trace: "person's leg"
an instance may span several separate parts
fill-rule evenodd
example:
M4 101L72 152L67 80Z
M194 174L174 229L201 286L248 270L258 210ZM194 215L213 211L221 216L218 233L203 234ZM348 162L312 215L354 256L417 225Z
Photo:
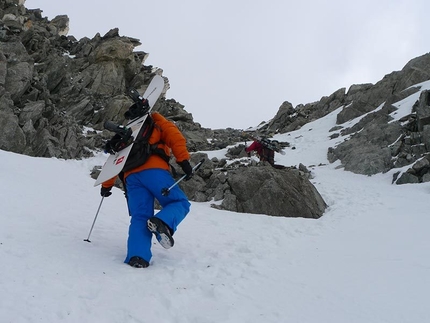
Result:
M269 155L268 162L273 166L275 163L275 152L273 150L269 150Z
M145 180L146 186L159 202L162 207L162 210L158 212L155 216L160 219L172 229L172 233L176 231L178 225L185 217L188 213L190 208L190 203L184 192L180 189L178 185L172 188L166 196L161 195L164 188L168 188L174 184L174 180L168 171L160 169L150 169L141 172L141 173Z
M128 208L131 218L130 220L129 233L127 244L127 256L124 262L129 263L130 259L135 256L141 257L149 263L152 256L151 247L152 234L147 227L147 220L154 215L154 198L150 191L142 184L140 175L142 172L129 175L126 179Z

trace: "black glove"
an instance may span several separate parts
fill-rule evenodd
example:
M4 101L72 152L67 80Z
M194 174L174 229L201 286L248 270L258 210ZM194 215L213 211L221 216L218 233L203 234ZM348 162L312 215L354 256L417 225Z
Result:
M112 187L107 187L107 188L102 186L101 188L101 192L100 192L102 197L108 197L112 194L111 191Z
M104 152L107 153L114 155L115 153L115 152L110 141L111 140L108 140L105 145L104 148Z
M182 169L187 176L186 175L185 180L189 180L193 175L193 170L188 160L185 160L181 162L178 162L178 164Z

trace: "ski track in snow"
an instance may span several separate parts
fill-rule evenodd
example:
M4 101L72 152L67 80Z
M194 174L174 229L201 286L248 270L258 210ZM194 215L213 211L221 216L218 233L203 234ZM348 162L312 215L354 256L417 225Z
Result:
M109 323L174 322L182 323L291 322L312 323L317 322L380 323L429 322L430 318L427 302L430 286L429 199L430 183L415 185L391 185L392 172L367 177L337 169L339 163L327 164L326 149L337 142L328 138L329 131L335 124L336 111L325 118L315 121L292 133L276 136L277 140L291 142L296 149L286 149L286 155L276 155L277 162L289 166L302 163L312 170L314 184L329 206L321 219L282 218L222 211L211 208L209 203L193 203L190 213L175 233L175 248L166 250L154 242L151 266L145 269L136 269L123 264L129 219L123 193L115 188L112 196L104 200L89 242L85 242L100 201L99 189L88 174L93 166L103 164L105 157L101 154L91 159L76 161L36 158L0 151L2 161L0 194L2 213L0 217L0 322L100 322Z

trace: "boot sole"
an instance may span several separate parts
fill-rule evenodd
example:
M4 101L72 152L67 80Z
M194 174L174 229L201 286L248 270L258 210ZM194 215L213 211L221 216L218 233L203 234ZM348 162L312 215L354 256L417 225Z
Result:
M148 229L155 235L157 240L163 248L168 249L172 247L173 247L174 243L173 237L167 232L168 229L163 226L159 226L155 223L151 221L151 219L150 218L147 222Z

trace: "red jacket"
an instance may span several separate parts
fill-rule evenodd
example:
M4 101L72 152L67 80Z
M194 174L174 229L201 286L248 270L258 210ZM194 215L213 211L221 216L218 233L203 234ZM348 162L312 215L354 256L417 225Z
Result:
M250 146L245 149L246 152L256 151L261 161L266 161L273 165L274 163L274 151L266 147L258 141L254 141Z
M246 151L247 152L256 151L259 156L263 155L263 150L264 146L259 142L258 141L254 141L250 146L245 149Z

